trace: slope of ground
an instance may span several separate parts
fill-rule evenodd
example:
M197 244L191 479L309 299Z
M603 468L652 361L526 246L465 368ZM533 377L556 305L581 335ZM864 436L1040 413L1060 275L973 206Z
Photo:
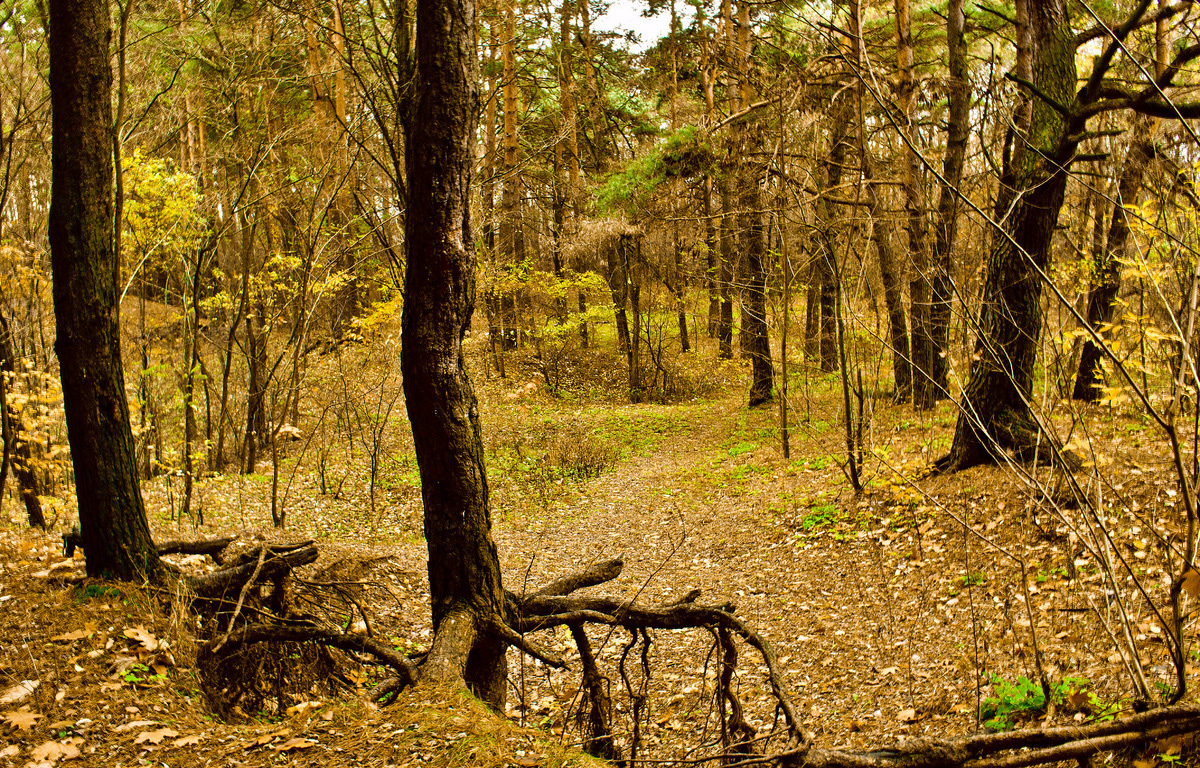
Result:
M1153 533L1170 533L1176 519L1165 455L1121 418L1097 411L1122 503L1112 509L1113 546L1147 576L1149 602L1121 595L1129 622L1117 621L1118 600L1099 578L1104 565L1082 547L1069 516L1052 502L1062 483L1048 470L1029 475L1002 468L979 468L948 477L923 477L921 471L947 443L955 414L947 403L917 426L907 410L871 402L865 490L855 494L840 466L845 457L834 379L813 377L795 400L791 459L781 457L777 410L746 410L733 389L678 405L628 405L555 398L528 382L487 382L481 388L498 539L508 588L521 593L604 558L623 557L625 573L597 591L656 604L701 589L701 602L729 603L771 642L809 729L822 746L874 746L901 736L958 734L980 729L980 706L990 698L1014 704L1009 722L1083 721L1129 710L1130 682L1110 632L1129 625L1144 673L1157 692L1172 683L1157 609L1166 598ZM23 530L12 504L0 536L0 764L26 766L76 760L89 765L553 765L582 759L564 748L578 743L578 670L557 673L512 653L509 723L481 716L473 705L449 696L374 710L360 696L371 681L344 666L337 676L305 690L267 690L258 709L235 711L225 723L209 715L195 672L191 618L172 611L173 595L69 580L79 566L57 553L57 537ZM396 421L373 491L352 454L337 462L296 448L284 456L275 498L288 508L288 531L269 530L272 483L266 474L207 478L197 488L205 524L172 519L178 505L178 480L160 478L145 489L159 539L223 535L318 540L323 550L315 572L364 585L375 632L407 650L419 650L430 634L418 503L402 419ZM638 713L642 754L671 759L716 736L713 638L699 631L658 633L647 654L648 678L622 632L591 633L613 690L617 742L632 739L634 699L646 694ZM737 682L752 726L769 733L776 719L757 659L743 658ZM1050 707L1034 707L1014 683L1038 679L1038 659L1059 696ZM571 658L570 637L561 630L539 641ZM1166 744L1143 759L1145 768L1185 748Z

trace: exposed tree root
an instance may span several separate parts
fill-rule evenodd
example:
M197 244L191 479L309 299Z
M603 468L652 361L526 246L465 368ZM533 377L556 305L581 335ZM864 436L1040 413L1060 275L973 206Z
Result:
M1083 467L1083 459L1073 452L1065 449L1054 437L1040 427L1028 413L1004 407L994 414L986 426L974 423L964 415L960 417L953 444L949 453L934 462L936 471L955 472L979 465L998 463L1003 460L1002 454L1008 451L1017 462L1034 465L1048 465L1059 464L1072 473Z
M550 667L565 668L567 663L526 636L556 626L567 626L579 652L581 677L577 718L585 750L601 758L633 764L646 760L640 753L650 669L651 631L699 629L712 633L718 674L712 699L720 720L720 740L705 746L703 761L721 759L727 765L769 765L823 768L1018 768L1072 760L1083 761L1099 753L1132 747L1175 735L1200 731L1200 704L1183 704L1151 710L1120 720L1085 725L967 736L954 739L910 739L890 748L863 752L815 748L804 730L770 648L760 636L734 613L733 605L699 605L697 590L670 604L644 605L635 601L574 595L578 591L619 577L623 566L620 560L607 561L562 578L528 595L507 594L507 622L476 616L466 607L426 654L408 656L373 636L359 601L347 601L363 614L364 633L290 608L294 601L278 594L296 589L350 590L361 583L308 582L290 577L293 570L316 559L316 550L308 541L290 545L266 545L247 551L227 567L212 574L188 580L212 631L201 647L201 664L218 671L259 644L333 648L357 660L387 669L389 674L367 692L372 701L387 701L407 687L444 678L465 670L465 656L478 636L492 636L502 648L509 644ZM734 684L739 656L737 639L756 652L767 672L766 679L783 728L760 736L747 721ZM633 717L622 751L617 738L609 684L585 628L590 624L628 632L617 668Z

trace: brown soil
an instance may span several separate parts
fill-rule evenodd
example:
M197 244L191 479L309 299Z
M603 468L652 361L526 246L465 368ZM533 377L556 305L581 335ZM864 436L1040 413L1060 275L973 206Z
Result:
M1113 561L1131 563L1118 596L1106 587L1095 552L1087 552L1086 516L1050 469L978 468L947 477L921 476L951 435L954 413L946 403L930 418L875 402L865 492L853 493L838 463L845 454L831 379L816 380L796 399L790 461L780 455L777 410L745 410L738 390L678 405L584 405L551 397L526 380L483 383L481 393L493 480L495 528L508 588L521 593L603 558L624 557L624 575L596 591L656 603L700 589L702 603L736 603L738 613L770 640L813 735L821 746L879 746L902 736L961 734L979 729L980 701L999 695L993 680L1036 679L1034 640L1049 682L1064 685L1064 699L1045 711L1018 712L1013 723L1069 722L1130 710L1133 688L1109 633L1121 625L1115 612L1121 600L1151 689L1173 683L1159 620L1152 612L1166 601L1164 551L1154 534L1177 534L1179 518L1167 455L1133 418L1099 408L1086 415L1104 459L1081 473L1083 491L1116 504L1105 508ZM81 563L62 562L57 535L24 530L10 501L0 536L0 696L23 681L37 682L27 697L0 705L0 765L43 765L72 759L80 765L540 765L580 759L558 746L577 743L578 669L558 673L511 653L508 722L492 718L452 692L376 710L361 699L370 679L341 657L334 675L221 722L210 715L194 666L194 618L179 612L179 596L132 587L67 582ZM145 488L158 537L317 538L323 552L315 568L330 577L367 582L374 632L416 650L430 635L418 503L400 421L372 508L362 470L349 457L326 471L345 475L339 496L321 494L311 455L294 448L281 466L290 529L269 532L270 483L260 477L213 477L200 484L206 524L196 529L168 518L179 492L164 477ZM641 736L647 756L676 759L715 734L713 640L704 630L656 635ZM622 632L591 631L612 682L618 740L627 743L632 723L618 664L630 638ZM751 725L766 733L775 722L760 663L746 649L739 667L739 687ZM561 630L538 641L572 659L570 636ZM644 684L633 658L627 665L634 688ZM185 568L212 567L194 557ZM1147 589L1140 597L1130 573Z

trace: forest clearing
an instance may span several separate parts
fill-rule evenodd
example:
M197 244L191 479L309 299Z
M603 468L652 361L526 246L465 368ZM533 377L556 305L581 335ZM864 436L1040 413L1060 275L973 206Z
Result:
M486 346L473 342L498 544L506 582L519 593L595 561L624 557L624 573L599 589L614 597L666 604L697 588L706 602L729 603L768 640L815 741L833 748L865 748L904 738L966 734L999 715L1005 728L1085 722L1130 711L1129 681L1107 633L1117 620L1105 601L1104 570L1067 526L1035 500L1037 488L1053 487L1052 469L1042 469L1024 486L1002 467L978 467L947 476L925 476L953 435L954 410L943 403L922 426L882 399L871 408L864 493L854 493L841 465L837 375L810 370L793 435L795 459L781 458L777 410L744 408L742 361L704 372L706 394L678 404L627 404L614 397L564 397L546 392L514 356L507 379L485 377ZM7 705L6 759L14 766L34 762L33 751L53 742L88 765L277 765L541 765L580 764L580 676L512 656L505 726L453 691L415 693L381 709L363 700L376 677L335 650L327 668L293 649L215 720L195 661L199 630L174 597L145 587L80 582L82 559L61 556L61 526L45 535L28 529L10 500L3 535L0 586L8 638L0 663L10 690L29 680L39 683L26 698ZM358 632L370 632L410 652L425 650L431 636L425 549L409 427L399 411L389 419L375 501L366 462L343 447L325 453L319 438L290 442L279 464L288 524L282 533L271 526L271 469L198 480L192 517L180 517L181 478L166 474L143 485L155 541L238 538L235 549L264 541L317 540L322 555L303 578L345 584L354 599L326 594L325 617ZM1123 511L1109 519L1114 555L1135 562L1157 601L1167 590L1153 536L1170 528L1175 503L1167 456L1142 419L1118 407L1100 406L1085 413L1107 470L1120 474ZM699 734L719 740L712 639L706 632L662 631L655 635L640 738L646 758L684 758ZM1172 683L1162 620L1144 609L1128 617L1146 676L1157 693ZM329 356L323 366L356 371L357 387L398 387L380 345L362 344ZM737 690L752 728L770 730L775 702L766 694L760 665L738 669ZM1039 706L1005 687L1036 679L1034 639L1056 693L1053 706ZM1150 766L1195 746L1175 737L1122 757ZM597 659L613 666L630 638L623 632L597 638ZM632 725L628 704L616 704L614 731L627 746ZM543 643L573 662L570 636L561 629ZM212 569L210 558L194 555L175 561L189 569ZM1021 552L1025 575L1005 552Z
M944 768L1196 764L1200 577L1200 262L1196 239L1197 37L1191 0L872 3L650 2L643 12L670 18L657 42L600 31L604 3L452 0L136 5L127 0L3 4L0 35L0 493L8 514L0 528L0 760L13 765L610 765Z

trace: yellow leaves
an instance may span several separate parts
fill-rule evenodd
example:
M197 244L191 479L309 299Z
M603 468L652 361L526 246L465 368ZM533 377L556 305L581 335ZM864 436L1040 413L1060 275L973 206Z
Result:
M188 257L197 248L207 228L207 221L199 214L200 196L195 179L191 174L171 170L165 160L145 156L138 150L123 158L126 197L123 212L125 235L123 241L127 271L170 269L177 259Z

